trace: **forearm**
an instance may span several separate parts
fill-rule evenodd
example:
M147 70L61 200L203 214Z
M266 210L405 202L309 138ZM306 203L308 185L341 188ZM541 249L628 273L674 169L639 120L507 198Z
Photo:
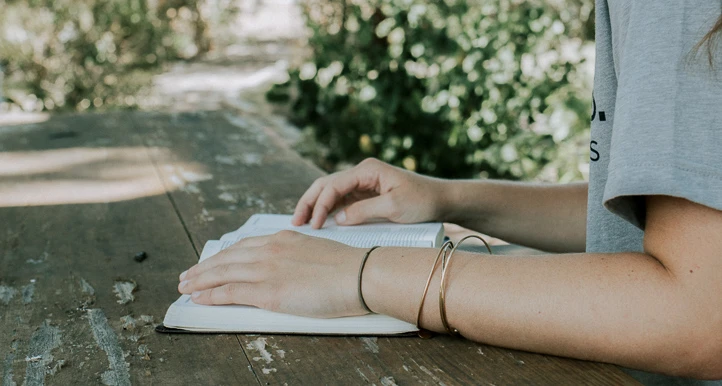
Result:
M514 243L552 252L581 252L585 251L587 192L587 183L559 185L548 185L485 180L486 181L447 181L442 200L442 220L460 225Z
M511 348L618 364L630 367L679 375L700 374L705 369L696 368L710 353L702 337L710 336L706 330L720 325L720 314L713 305L706 304L710 294L694 295L687 285L681 282L653 257L637 253L614 254L551 255L542 257L507 257L476 255L458 252L451 264L446 306L449 322L466 337L477 341ZM422 290L437 251L428 249L383 248L375 252L368 264L364 278L364 297L372 310L414 323ZM422 326L442 332L438 301L440 269L436 270L423 311Z

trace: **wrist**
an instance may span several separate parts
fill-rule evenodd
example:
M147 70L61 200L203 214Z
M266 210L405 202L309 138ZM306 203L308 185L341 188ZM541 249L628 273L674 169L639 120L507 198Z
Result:
M375 251L368 259L364 274L362 292L367 305L373 312L388 315L412 323L416 322L419 304L428 275L439 249L422 248L384 247ZM423 328L439 331L443 329L439 318L438 297L438 290L440 282L440 263L435 271L424 306L421 321Z
M443 209L441 216L439 217L441 221L465 226L472 222L478 226L480 219L487 219L492 211L489 209L494 206L495 198L493 184L485 180L474 181L464 180L458 180L456 181L446 181L443 187L439 200Z
M359 264L359 268L357 280L357 286L356 297L359 304L361 308L360 313L361 314L373 312L366 303L365 298L363 291L364 276L365 270L366 265L372 253L380 248L379 246L375 246L370 248L363 251L363 256Z
M434 221L445 222L452 222L452 219L456 217L457 209L459 202L458 197L458 181L439 179L434 179L434 196L433 200L434 210Z

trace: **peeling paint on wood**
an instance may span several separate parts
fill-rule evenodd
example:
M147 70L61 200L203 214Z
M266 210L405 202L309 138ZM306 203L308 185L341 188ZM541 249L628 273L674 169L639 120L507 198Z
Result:
M231 166L236 164L236 160L232 157L228 156L217 155L216 157L215 155L215 160L217 163Z
M30 304L32 301L35 290L35 282L31 280L31 283L27 285L22 288L22 292L23 304L26 305Z
M210 222L215 220L216 219L212 216L210 214L205 208L203 208L200 215L199 216L200 220L204 222Z
M356 369L357 375L358 373L361 377L366 383L370 383L370 381L362 371L360 368L356 368L355 371Z
M81 278L80 281L81 288L82 292L90 296L94 296L95 292L94 288L83 278Z
M127 315L120 318L121 325L124 330L131 330L135 329L136 325L136 321L131 315Z
M13 377L13 363L15 356L15 352L18 347L18 341L14 341L11 346L11 351L7 355L4 362L3 369L2 386L16 386Z
M27 259L26 261L28 264L37 265L42 263L46 261L49 256L49 254L48 252L44 252L43 255L36 259Z
M142 358L144 360L151 360L150 355L152 352L149 348L147 344L142 344L138 346L138 353Z
M260 166L262 163L262 157L260 154L254 153L246 153L245 155L244 153L242 160L244 165L247 166Z
M237 202L237 201L236 197L232 194L228 192L223 192L225 193L222 193L217 197L223 201L233 203Z
M253 195L249 195L245 197L245 206L249 208L253 208L257 209L260 213L272 213L276 211L276 207L271 203L267 202L264 198Z
M209 180L213 179L213 175L206 173L197 173L193 171L187 171L182 168L180 172L182 178L186 181L191 182L196 182Z
M55 362L55 363L52 367L47 370L47 374L50 375L55 375L59 370L63 368L66 362L64 361L66 360L59 360Z
M88 319L95 340L98 346L106 353L109 363L109 370L100 375L104 384L110 386L130 386L129 364L125 361L125 357L119 343L117 336L108 323L108 321L103 311L99 309L90 309L88 312Z
M273 362L273 357L266 349L267 342L267 338L261 337L255 340L248 343L246 347L247 349L256 351L261 355L253 358L254 361L258 361L263 360L268 364Z
M374 337L364 337L359 339L361 340L367 350L375 354L379 354L378 338Z
M0 303L7 305L17 293L18 291L12 287L1 285L0 286Z
M60 345L61 335L61 330L57 327L51 326L47 320L42 326L35 331L30 340L28 353L26 358L40 358L36 360L26 360L25 386L33 386L44 385L46 374L46 367L52 362L53 358L51 351Z
M382 378L381 377L380 381L383 386L397 386L397 384L393 376L387 376Z
M181 189L183 191L190 194L199 194L202 192L201 191L197 184L193 183L189 183L189 184L182 186Z
M445 386L445 385L438 376L437 376L431 371L423 365L419 365L416 361L412 359L412 362L423 372L432 378L437 384L441 386Z
M113 290L116 294L119 300L116 302L119 304L127 304L135 300L133 293L136 289L136 285L134 282L126 281L116 281L114 285Z
M170 175L170 177L169 178L172 183L177 186L180 187L184 186L184 184L183 180L179 177L175 175Z

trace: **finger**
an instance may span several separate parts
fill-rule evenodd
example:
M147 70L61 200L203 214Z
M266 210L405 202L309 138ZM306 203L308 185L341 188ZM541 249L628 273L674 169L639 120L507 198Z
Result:
M204 305L217 305L238 304L256 306L253 301L253 297L249 295L253 290L253 284L243 283L233 283L201 291L197 291L192 294L192 299L194 303Z
M324 187L315 204L311 221L311 225L316 229L321 228L328 215L338 203L342 201L346 195L360 190L366 190L370 188L369 185L368 176L362 171L351 169L340 173L328 184Z
M183 281L178 286L179 292L186 294L191 294L192 292L201 291L231 283L240 283L255 282L258 278L257 269L254 264L230 263L216 266L199 274L196 276Z
M342 198L329 213L333 213L338 210L349 206L359 201L378 196L377 192L371 191L364 191L358 190L349 193Z
M253 236L249 237L245 237L239 240L224 250L234 249L245 248L257 247L265 245L272 240L273 234L269 234L267 235Z
M336 214L335 219L338 224L345 225L355 225L363 223L373 219L388 219L394 214L394 210L390 196L387 194L356 202Z
M345 196L335 203L333 208L331 208L328 212L327 218L335 214L337 211L350 205L357 201L359 201L351 199L348 195L346 196Z
M247 263L255 261L256 253L255 249L267 244L270 240L271 235L249 238L245 238L225 249L191 267L179 275L179 281L188 280L210 269L212 269L220 265L235 263Z
M308 222L310 219L313 207L317 199L327 182L327 177L317 178L299 200L296 206L292 220L292 224L296 226L302 225Z

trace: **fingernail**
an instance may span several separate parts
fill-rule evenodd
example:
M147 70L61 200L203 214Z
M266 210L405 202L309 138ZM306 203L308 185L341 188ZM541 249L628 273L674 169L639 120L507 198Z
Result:
M336 214L335 219L337 223L342 223L346 222L346 214L344 209Z
M193 297L191 298L197 298L200 294L202 292L198 291L194 291L196 292L193 292L191 296Z
M183 289L187 286L188 282L189 281L182 281L180 284L180 288Z
M179 277L181 281L183 281L187 275L188 271L187 269L186 271L182 272Z

